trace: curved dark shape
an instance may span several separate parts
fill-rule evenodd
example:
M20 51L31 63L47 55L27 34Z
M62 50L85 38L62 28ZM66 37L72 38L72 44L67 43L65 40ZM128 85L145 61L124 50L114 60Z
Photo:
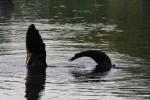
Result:
M109 57L103 52L96 50L87 50L89 51L85 51L75 54L76 55L69 60L70 61L72 61L77 59L81 57L89 57L93 59L98 65L96 65L95 70L94 68L93 72L105 72L110 70L113 66Z
M45 74L47 65L46 62L46 55L45 44L44 44L42 39L40 35L38 29L37 31L34 25L35 24L33 24L31 25L30 25L27 31L26 36L26 45L27 55L27 59L26 61L27 65L28 73L33 74Z

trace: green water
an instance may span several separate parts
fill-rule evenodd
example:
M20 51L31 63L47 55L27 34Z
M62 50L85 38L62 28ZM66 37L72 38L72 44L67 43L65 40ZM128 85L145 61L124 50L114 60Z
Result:
M150 100L150 25L150 0L12 0L0 0L0 84L0 95L3 100L55 100L128 100ZM47 75L43 77L36 77L32 79L26 79L26 72L25 61L26 57L25 44L25 38L27 27L33 23L39 31L46 45L48 69L47 70ZM91 49L100 50L105 52L110 56L112 63L117 66L104 75L99 74L93 75L90 72L95 65L95 62L88 58L83 58L71 63L67 61L76 53L86 50L90 50Z

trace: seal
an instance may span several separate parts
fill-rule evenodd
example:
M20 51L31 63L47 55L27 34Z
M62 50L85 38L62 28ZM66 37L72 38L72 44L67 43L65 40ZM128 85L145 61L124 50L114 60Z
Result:
M108 71L113 67L115 66L113 65L112 65L111 61L109 57L110 56L107 56L104 52L97 50L87 50L89 51L85 51L75 54L75 56L70 59L69 60L69 61L73 61L79 58L84 57L89 57L93 59L97 64L93 71L94 72L104 72Z
M29 74L45 74L47 65L46 60L46 55L45 44L42 39L40 35L38 30L36 29L34 24L31 24L28 29L26 35L26 46L27 58L26 60L27 70Z

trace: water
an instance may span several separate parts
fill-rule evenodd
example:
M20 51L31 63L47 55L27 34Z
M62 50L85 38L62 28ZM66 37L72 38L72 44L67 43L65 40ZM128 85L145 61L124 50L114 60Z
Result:
M1 100L39 100L37 99L46 100L118 100L150 100L150 27L150 19L149 21L150 13L149 0L76 0L12 0L0 0L0 94ZM26 58L25 43L25 36L27 28L33 22L39 30L46 45L48 67L46 76L39 76L27 79L26 78L26 71L25 62ZM90 50L91 49L102 50L108 54L113 62L117 67L108 72L103 74L92 74L91 70L97 64L89 58L85 58L79 59L73 62L68 62L68 59L72 57L76 53L86 50Z

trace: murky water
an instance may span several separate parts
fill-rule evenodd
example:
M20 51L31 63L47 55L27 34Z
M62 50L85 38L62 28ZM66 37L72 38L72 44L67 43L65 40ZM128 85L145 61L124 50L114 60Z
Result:
M1 100L39 100L37 99L46 100L150 100L150 25L150 1L148 0L12 0L0 0L0 96ZM37 76L30 79L26 79L26 71L25 62L26 58L25 43L25 36L27 28L33 22L39 30L46 45L48 67L46 76ZM116 67L104 74L92 74L91 70L97 64L89 58L85 58L79 59L71 63L67 60L72 57L75 53L86 50L90 50L91 49L102 50L109 55Z

